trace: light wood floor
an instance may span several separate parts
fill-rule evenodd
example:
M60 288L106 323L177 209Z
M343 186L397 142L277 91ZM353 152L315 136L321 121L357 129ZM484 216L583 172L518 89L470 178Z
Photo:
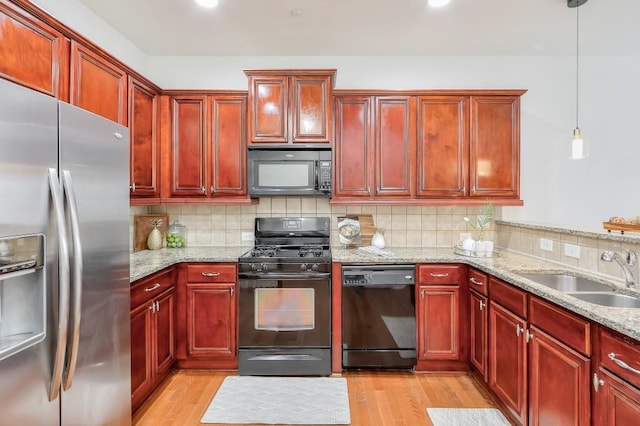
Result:
M432 425L426 413L426 407L480 408L493 406L492 401L469 374L444 374L397 372L373 372L347 372L342 375L347 378L350 404L351 424L355 426L384 425L410 426L419 425ZM138 411L133 419L133 426L181 426L200 425L200 419L225 377L237 373L188 370L179 370L172 373L163 384Z

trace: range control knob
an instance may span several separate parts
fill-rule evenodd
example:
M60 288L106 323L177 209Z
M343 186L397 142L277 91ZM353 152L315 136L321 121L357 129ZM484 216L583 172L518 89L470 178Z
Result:
M300 265L300 270L303 271L307 271L307 265L308 264L304 263Z
M260 269L259 267L258 271L267 271L268 269L268 264L266 263L262 263L261 265L260 263Z
M319 265L317 264L313 264L311 267L312 271L318 271L319 267Z

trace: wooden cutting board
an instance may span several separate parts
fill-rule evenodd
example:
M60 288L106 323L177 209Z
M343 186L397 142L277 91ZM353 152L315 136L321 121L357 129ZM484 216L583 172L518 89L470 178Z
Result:
M359 221L360 231L360 243L352 244L347 245L350 248L355 248L361 246L370 246L372 237L374 234L376 229L373 218L371 214L361 214L357 215L353 214L349 214L340 217L343 217Z
M147 249L147 239L153 227L150 222L152 220L160 220L162 221L159 228L163 238L163 248L166 244L166 234L168 227L168 214L149 214L147 215L134 215L134 243L133 247L134 251L145 250Z

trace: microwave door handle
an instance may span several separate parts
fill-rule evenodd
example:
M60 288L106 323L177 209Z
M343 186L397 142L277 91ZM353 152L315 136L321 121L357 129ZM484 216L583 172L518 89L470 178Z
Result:
M314 188L316 191L319 190L319 174L318 170L319 166L319 162L320 161L316 160L314 162L315 168L314 166L315 179Z

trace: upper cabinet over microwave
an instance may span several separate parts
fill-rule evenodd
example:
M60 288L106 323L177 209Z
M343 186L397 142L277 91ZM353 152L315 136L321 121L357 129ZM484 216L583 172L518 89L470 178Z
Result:
M285 147L295 145L330 145L333 125L333 115L331 105L331 96L335 81L336 69L328 69L308 70L245 70L248 80L248 123L249 145Z

